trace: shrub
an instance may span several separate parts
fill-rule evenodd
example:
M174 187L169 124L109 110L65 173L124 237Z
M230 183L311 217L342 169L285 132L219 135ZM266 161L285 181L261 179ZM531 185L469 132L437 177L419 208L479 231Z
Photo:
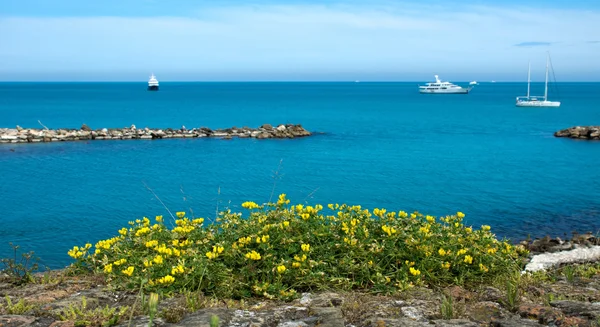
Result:
M129 223L129 227L120 229L118 236L97 242L92 253L92 244L72 248L68 253L76 260L75 265L106 275L110 283L116 286L133 289L142 284L145 290L167 292L191 289L218 296L238 298L257 296L286 299L295 297L297 291L328 289L363 289L375 292L390 292L418 285L442 285L486 282L499 275L519 269L519 256L527 252L521 247L514 247L504 240L500 241L490 231L489 225L476 230L463 224L464 213L459 212L454 215L437 218L419 213L391 212L377 208L371 211L358 206L330 204L326 213L322 205L291 205L285 194L281 194L277 202L260 205L247 201L241 205L249 212L247 216L228 210L220 214L214 223L205 225L203 218L187 218L185 212L178 212L176 220L168 227L161 216L157 216L155 224L145 217Z

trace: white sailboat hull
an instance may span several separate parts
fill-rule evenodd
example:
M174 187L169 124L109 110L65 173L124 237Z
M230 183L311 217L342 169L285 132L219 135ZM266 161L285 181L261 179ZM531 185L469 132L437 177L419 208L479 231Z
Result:
M422 94L468 94L472 87L466 88L461 88L435 89L428 89L424 87L420 87L419 92Z
M530 101L524 100L526 101L517 101L516 104L517 107L560 107L561 102L555 101Z

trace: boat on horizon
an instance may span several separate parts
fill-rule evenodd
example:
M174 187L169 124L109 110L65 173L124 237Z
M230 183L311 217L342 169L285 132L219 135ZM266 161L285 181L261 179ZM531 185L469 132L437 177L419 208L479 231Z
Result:
M436 80L435 82L430 82L425 85L419 85L419 92L422 94L468 94L472 90L474 86L473 84L465 88L454 84L449 82L444 82L440 80L438 75L434 75Z
M559 107L561 103L558 101L548 101L548 81L550 61L550 56L548 51L547 56L546 64L545 83L545 89L543 97L539 96L530 96L531 70L531 66L529 62L527 86L527 96L518 96L516 99L516 106L521 107ZM542 98L544 100L539 100L538 98ZM554 72L552 68L553 75L554 77Z
M153 91L158 91L159 89L159 83L154 74L152 74L148 82L148 90Z

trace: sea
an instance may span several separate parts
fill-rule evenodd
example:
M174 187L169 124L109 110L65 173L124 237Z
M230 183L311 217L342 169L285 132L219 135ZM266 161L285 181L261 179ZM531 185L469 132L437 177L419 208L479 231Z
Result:
M0 128L42 128L80 128L84 123L94 129L127 127L133 124L138 128L257 127L266 124L299 124L315 134L311 137L281 140L232 139L180 139L64 142L36 144L0 144L0 257L14 256L9 243L20 246L19 251L34 251L44 267L61 268L72 262L66 253L71 247L115 236L131 220L185 211L191 216L213 220L219 211L245 212L240 205L245 201L266 202L285 192L292 203L315 204L342 203L443 216L462 211L467 224L477 227L489 224L498 237L517 241L546 235L564 238L577 233L600 232L600 142L555 138L553 132L576 125L600 125L600 83L558 83L550 92L550 99L563 101L559 108L516 108L515 97L526 93L526 83L481 83L468 95L419 95L417 83L335 82L176 83L163 81L159 92L148 92L144 83L0 83ZM532 93L543 93L543 83L533 83Z

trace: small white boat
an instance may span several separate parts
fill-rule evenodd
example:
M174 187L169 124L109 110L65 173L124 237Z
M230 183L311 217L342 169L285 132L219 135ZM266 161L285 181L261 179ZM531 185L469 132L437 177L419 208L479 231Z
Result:
M476 81L472 81L468 84L471 85L478 85L478 82Z
M468 94L474 86L470 86L466 88L459 86L449 82L444 82L440 80L438 75L434 75L436 80L435 82L426 83L424 86L420 85L419 88L419 92L422 94Z
M548 72L550 59L549 52L547 56L546 67L545 88L545 92L543 97L539 96L530 96L530 84L531 80L530 75L530 63L529 66L528 73L527 96L520 96L516 98L516 106L521 107L560 107L561 102L557 101L548 101Z
M159 83L154 74L152 74L148 82L148 90L152 91L156 91L159 90Z

